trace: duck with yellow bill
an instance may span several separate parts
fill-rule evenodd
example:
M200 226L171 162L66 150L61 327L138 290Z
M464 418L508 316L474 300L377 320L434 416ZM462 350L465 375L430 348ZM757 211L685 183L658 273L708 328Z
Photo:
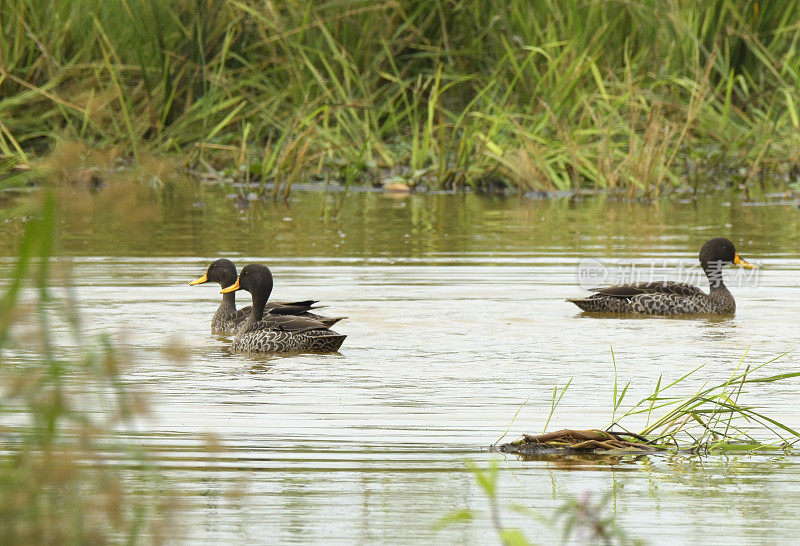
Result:
M705 293L698 287L691 284L667 281L646 282L591 289L595 293L584 299L567 299L585 312L594 313L620 313L650 315L690 315L694 314L733 315L736 310L736 304L732 294L724 284L722 271L724 266L735 265L750 269L756 267L740 257L731 241L721 237L708 240L703 246L699 255L700 264L710 284L710 293Z

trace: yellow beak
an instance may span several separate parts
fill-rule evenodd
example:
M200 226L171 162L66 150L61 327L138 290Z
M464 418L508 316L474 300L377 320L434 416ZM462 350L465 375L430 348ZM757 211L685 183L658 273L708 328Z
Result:
M734 264L739 265L743 267L748 269L752 269L756 266L746 261L740 257L738 253L735 253L734 262Z
M205 283L208 281L207 275L205 273L203 276L194 280L189 283L190 286L192 286Z
M235 291L240 289L239 278L237 278L236 282L232 285L223 289L222 289L220 293L227 293Z

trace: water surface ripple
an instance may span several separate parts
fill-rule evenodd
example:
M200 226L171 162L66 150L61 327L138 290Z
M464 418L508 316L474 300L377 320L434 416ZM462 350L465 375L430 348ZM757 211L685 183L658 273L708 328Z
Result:
M464 463L467 458L484 465L492 455L485 449L504 432L521 403L530 397L507 436L540 432L548 415L552 389L574 379L548 429L604 426L610 419L614 372L610 350L613 346L620 382L632 381L626 400L635 401L651 392L660 375L673 380L701 364L706 365L683 393L728 376L749 347L747 362L757 364L797 347L797 302L800 297L800 222L795 206L744 207L723 199L643 206L601 201L557 202L441 195L392 199L376 194L349 195L337 220L323 218L336 201L317 193L297 194L289 205L257 204L237 213L231 200L206 189L207 195L157 205L158 222L136 225L98 211L64 216L61 252L68 257L87 332L113 332L135 357L125 380L152 392L153 415L128 434L149 447L169 482L185 499L186 534L195 541L260 542L271 536L286 542L475 542L493 539L486 501ZM509 455L501 460L500 497L546 513L587 490L598 496L613 490L612 506L619 524L635 536L661 543L688 543L714 535L714 542L749 544L794 540L800 530L800 459L780 453L731 457L651 457L632 460L522 461ZM692 264L704 239L723 234L733 239L743 256L762 266L756 283L732 288L738 303L737 316L720 320L647 318L597 319L584 316L563 299L583 294L575 273L582 258L647 267L654 260L656 278L674 278L684 264ZM218 256L270 265L275 278L274 299L320 299L327 314L349 316L336 329L349 335L339 355L257 357L228 354L228 339L209 334L210 318L219 300L217 286L187 287ZM788 425L800 427L797 381L752 386L745 396ZM504 525L523 527L537 542L550 533L537 522L503 510ZM480 511L475 520L434 531L436 519L463 507ZM189 348L190 360L177 363L164 357L163 346L177 341ZM789 354L770 366L771 374L797 370L799 355ZM203 449L206 432L218 435L221 447L212 453ZM7 236L0 248L9 257L15 244ZM10 257L0 267L8 272Z

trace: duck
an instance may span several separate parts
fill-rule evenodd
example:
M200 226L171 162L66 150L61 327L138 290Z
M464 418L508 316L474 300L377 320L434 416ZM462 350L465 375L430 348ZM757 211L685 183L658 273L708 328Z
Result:
M243 289L251 293L252 299L249 316L237 326L230 350L237 353L266 353L311 352L326 353L337 352L347 336L334 331L322 321L306 316L264 314L273 286L273 278L269 268L260 264L248 264L242 270L233 284L223 289L220 293L231 294Z
M251 306L236 310L235 292L230 292L223 295L222 301L213 316L211 323L211 334L231 335L235 333L236 327L251 314ZM311 312L318 300L304 300L293 302L273 302L265 306L265 312L276 315L283 315L302 316L319 320L330 326L342 319L344 317L329 318L321 316ZM218 282L221 288L231 286L237 279L237 269L232 261L223 258L214 261L209 265L205 274L200 277L189 282L189 287L210 282Z
M591 289L596 293L582 299L566 299L587 313L623 313L647 315L690 315L694 314L733 315L737 309L733 295L723 283L722 266L735 265L749 269L756 267L739 256L732 241L720 236L705 242L699 253L699 262L709 281L710 291L706 293L696 286L691 284L669 281L645 282Z

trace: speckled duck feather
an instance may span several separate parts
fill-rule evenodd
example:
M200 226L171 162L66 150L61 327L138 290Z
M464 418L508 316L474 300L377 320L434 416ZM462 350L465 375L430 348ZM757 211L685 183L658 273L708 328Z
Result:
M630 294L611 294L601 291L583 299L567 299L585 312L628 313L650 315L713 314L726 315L735 313L736 307L734 298L727 289L707 294L695 286L681 283L655 283L646 283L650 285L649 290ZM638 285L623 285L610 288L621 290L628 289L632 292L636 291Z

